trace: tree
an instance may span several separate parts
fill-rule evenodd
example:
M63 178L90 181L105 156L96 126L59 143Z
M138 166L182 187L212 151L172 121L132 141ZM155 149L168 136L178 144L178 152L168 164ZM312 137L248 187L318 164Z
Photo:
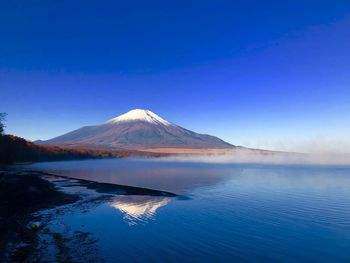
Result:
M0 135L3 135L4 131L5 125L4 123L7 115L6 113L0 113Z

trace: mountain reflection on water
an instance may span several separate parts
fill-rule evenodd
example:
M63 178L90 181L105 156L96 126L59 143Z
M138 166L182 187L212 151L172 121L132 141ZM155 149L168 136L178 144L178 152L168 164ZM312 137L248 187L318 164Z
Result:
M163 206L167 205L173 198L168 197L152 196L117 196L111 204L112 207L117 209L121 211L124 215L124 219L130 224L138 224L136 223L147 221L153 217L158 209Z

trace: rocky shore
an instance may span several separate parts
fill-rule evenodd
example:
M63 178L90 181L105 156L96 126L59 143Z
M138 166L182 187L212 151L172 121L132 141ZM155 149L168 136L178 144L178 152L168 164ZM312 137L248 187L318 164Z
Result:
M69 239L65 238L63 233L56 232L52 234L45 226L51 219L55 218L55 214L82 208L84 206L96 202L100 202L117 195L138 195L159 196L176 197L173 193L143 188L128 186L94 182L95 181L71 179L67 177L44 173L39 171L23 171L19 169L7 168L0 168L0 262L37 262L44 258L49 254L54 254L54 261L59 260L63 262L69 261L74 262L72 259L72 252L69 248L69 244L73 240L79 240L86 251L92 250L87 244L92 244L93 238L87 233L78 233ZM97 194L87 198L74 191L76 187L86 189ZM85 260L87 256L90 259L95 253L86 253L78 260ZM56 252L45 253L48 247L53 247ZM51 245L44 242L43 235L47 240L51 240ZM71 189L69 194L63 189ZM43 218L44 211L49 211ZM94 262L100 260L91 260Z
M78 195L67 194L60 191L51 183L35 173L22 172L3 169L0 172L0 261L5 262L15 262L30 261L31 252L36 244L36 229L39 225L28 226L33 219L33 214L37 211L75 202L79 199Z

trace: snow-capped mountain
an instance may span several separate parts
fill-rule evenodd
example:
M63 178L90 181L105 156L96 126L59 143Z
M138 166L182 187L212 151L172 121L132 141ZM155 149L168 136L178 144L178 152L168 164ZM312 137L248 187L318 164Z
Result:
M42 144L49 144L109 148L139 149L148 148L232 148L234 146L216 137L204 134L199 134L183 128L165 120L156 114L148 110L139 109L135 109L110 120L100 125L91 126L87 126L46 141L41 141Z

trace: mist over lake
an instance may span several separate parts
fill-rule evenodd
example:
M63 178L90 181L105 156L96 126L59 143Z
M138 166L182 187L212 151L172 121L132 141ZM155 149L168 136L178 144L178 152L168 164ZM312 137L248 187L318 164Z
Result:
M179 197L133 196L117 195L105 202L57 217L51 224L51 229L58 229L61 224L72 230L89 231L96 239L99 253L109 262L151 261L156 262L230 261L241 262L271 261L296 262L345 262L350 260L350 254L344 252L350 250L350 168L345 166L320 166L227 164L150 160L123 160L112 159L104 160L70 161L32 164L29 168L77 178L165 190L177 193Z

